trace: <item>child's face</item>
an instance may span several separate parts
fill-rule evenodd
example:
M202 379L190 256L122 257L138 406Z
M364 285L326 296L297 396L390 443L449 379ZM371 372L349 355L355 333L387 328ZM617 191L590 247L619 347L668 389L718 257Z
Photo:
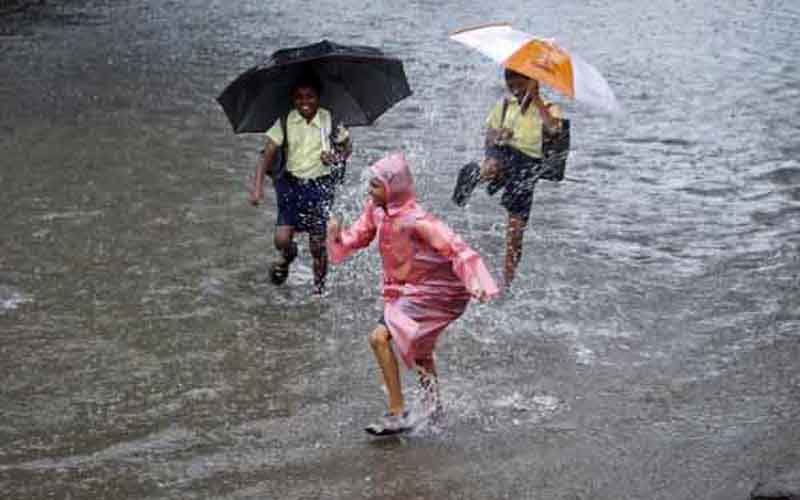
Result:
M376 205L384 207L386 206L386 192L385 187L382 181L376 177L370 179L368 187L368 192Z
M316 114L319 107L319 96L314 88L302 86L296 89L293 94L294 107L295 107L304 119L309 120L313 119Z
M527 92L531 96L537 95L539 90L538 82L535 80L515 76L507 79L507 86L511 94L515 96L517 100L521 102Z

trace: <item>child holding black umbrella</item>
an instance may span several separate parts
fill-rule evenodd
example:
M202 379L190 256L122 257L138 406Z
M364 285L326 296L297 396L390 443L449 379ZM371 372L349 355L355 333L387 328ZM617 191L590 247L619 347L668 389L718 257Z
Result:
M360 45L343 45L324 40L308 45L285 48L273 52L266 62L250 68L229 84L217 99L236 133L267 132L266 146L257 166L255 184L249 200L257 206L263 199L263 179L269 174L275 184L279 212L274 241L282 257L271 265L270 275L273 283L282 284L287 278L290 265L297 253L294 237L296 231L308 231L314 261L315 291L322 292L327 269L324 241L326 219L334 194L331 186L343 182L344 168L333 168L350 155L351 149L348 131L336 123L352 126L368 126L395 104L411 94L401 59L386 54L378 48ZM275 161L281 152L282 161Z
M254 188L250 196L251 204L258 205L263 199L263 181L267 174L273 179L277 199L278 211L274 240L281 257L270 266L270 279L275 284L282 284L287 280L290 266L297 255L297 246L293 239L296 232L309 232L309 248L313 258L314 288L315 293L321 294L324 289L328 263L325 245L326 224L333 201L337 174L334 168L349 156L352 150L348 130L334 123L331 113L320 106L321 82L310 72L301 76L292 87L291 96L294 107L286 116L277 120L267 132L265 147L257 165Z

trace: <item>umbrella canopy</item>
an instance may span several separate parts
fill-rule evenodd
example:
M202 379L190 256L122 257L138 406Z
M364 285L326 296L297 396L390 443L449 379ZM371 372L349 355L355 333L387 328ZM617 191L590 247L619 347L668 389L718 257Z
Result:
M296 81L303 75L312 71L323 84L319 104L332 112L337 121L349 126L369 125L390 107L411 94L402 63L399 59L385 55L380 49L366 46L344 46L324 40L310 45L275 51L265 64L253 67L236 78L217 99L223 108L236 133L249 132L264 132L278 119L289 111L293 105L290 93Z
M607 112L618 112L620 108L610 86L597 69L584 61L574 53L569 52L555 44L553 40L535 37L529 34L512 28L507 24L493 24L456 31L449 38L475 49L506 67L543 83L564 95Z

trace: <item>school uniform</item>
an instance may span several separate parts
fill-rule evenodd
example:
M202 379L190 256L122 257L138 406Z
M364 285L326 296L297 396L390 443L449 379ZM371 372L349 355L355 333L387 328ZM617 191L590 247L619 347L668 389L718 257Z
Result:
M503 101L498 102L493 108L486 119L487 128L497 129L502 127L512 129L513 135L504 145L492 145L486 149L486 156L499 160L501 172L497 179L486 187L490 195L502 189L501 205L511 214L527 221L531 210L534 189L542 164L543 153L542 142L543 123L538 110L534 105L530 105L523 114L517 99L507 99L506 103L505 116L503 116ZM552 115L559 119L562 115L557 105L546 103Z
M330 111L320 107L310 123L296 110L290 111L286 118L287 154L285 170L274 181L277 196L278 208L277 226L292 226L297 231L305 231L317 235L325 235L327 221L334 198L335 185L332 167L323 163L320 158L324 149L330 150L330 143L342 143L348 139L350 133L343 127L336 127L336 134L331 135L334 125ZM282 123L278 119L266 133L266 137L277 146L282 147L285 140Z

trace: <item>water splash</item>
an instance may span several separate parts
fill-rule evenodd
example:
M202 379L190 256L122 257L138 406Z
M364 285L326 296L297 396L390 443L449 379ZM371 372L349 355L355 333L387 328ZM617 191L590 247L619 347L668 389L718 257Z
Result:
M32 299L19 293L19 292L0 289L0 313L17 309L21 304L32 302Z

